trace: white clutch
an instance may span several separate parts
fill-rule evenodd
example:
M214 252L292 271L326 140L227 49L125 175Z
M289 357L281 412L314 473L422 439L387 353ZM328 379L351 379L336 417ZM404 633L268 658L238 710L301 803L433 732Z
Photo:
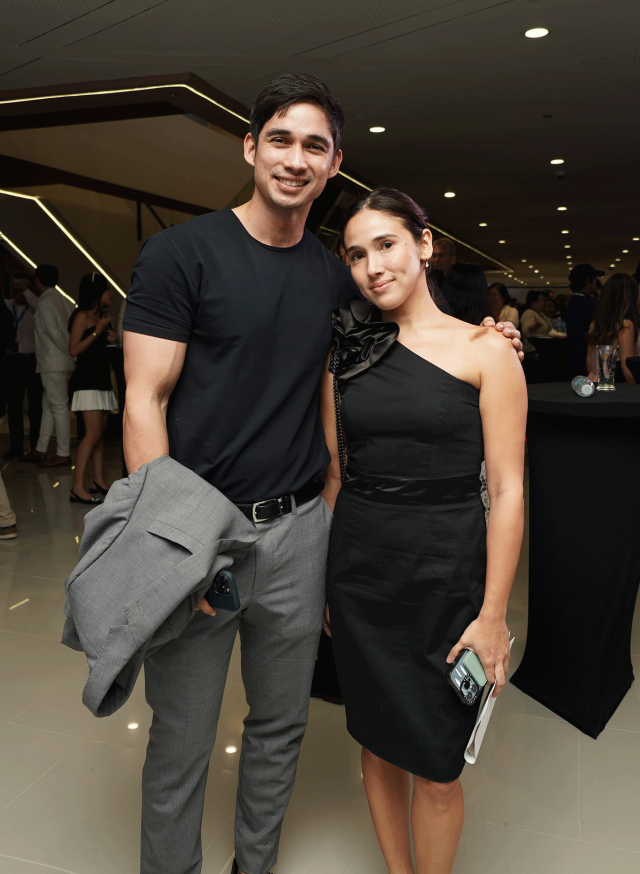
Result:
M489 689L480 708L479 713L466 749L464 754L465 760L468 764L475 764L487 727L497 699L491 696L495 688L495 682ZM515 638L510 639L510 650L512 648Z

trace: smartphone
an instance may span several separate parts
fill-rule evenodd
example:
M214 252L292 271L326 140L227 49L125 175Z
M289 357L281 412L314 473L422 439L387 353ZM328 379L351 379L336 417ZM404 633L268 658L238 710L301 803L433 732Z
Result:
M447 679L464 703L470 706L474 704L482 694L484 688L487 682L486 674L477 655L469 649L465 649L460 653L448 672Z
M228 570L222 570L216 575L208 592L204 596L208 603L215 609L220 609L234 612L239 610L241 605L236 581L232 572Z

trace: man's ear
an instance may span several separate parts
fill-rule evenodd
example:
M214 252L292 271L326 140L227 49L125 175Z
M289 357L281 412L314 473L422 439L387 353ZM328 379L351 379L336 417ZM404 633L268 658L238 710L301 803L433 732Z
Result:
M338 172L341 165L343 155L341 150L337 150L334 154L331 168L328 175L328 178L332 178L336 176Z
M255 155L257 146L251 133L247 133L244 140L244 159L250 166L255 167Z

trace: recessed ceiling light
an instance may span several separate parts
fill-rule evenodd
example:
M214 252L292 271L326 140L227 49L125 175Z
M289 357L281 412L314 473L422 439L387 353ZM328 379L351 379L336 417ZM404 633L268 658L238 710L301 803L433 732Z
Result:
M538 274L540 272L538 271L540 270L536 269L535 268L534 273Z
M571 248L570 244L567 244L563 247L566 249Z
M620 262L621 260L620 258L616 258L615 260L616 262Z
M522 263L526 263L526 259L522 258L524 259L520 259L522 260Z
M549 33L548 29L542 27L529 29L525 33L525 37L530 39L534 39L541 38L545 36Z
M571 259L572 256L569 254L567 254L566 257L567 259Z
M569 230L562 230L561 233L564 234L568 234L569 232Z
M551 283L548 281L546 281L546 284L548 285Z
M556 158L558 159L553 159L549 162L553 165L559 165L564 163L564 159Z
M623 250L622 251L623 254L628 254L629 250L625 249Z
M132 730L137 729L139 726L140 725L136 722L130 722L127 727Z
M486 222L481 222L480 224L479 222L479 227L486 227L488 226Z
M236 746L228 746L225 748L225 752L229 754L233 754L237 752L237 750Z
M633 241L640 241L640 237L635 237L634 236Z
M533 269L533 265L528 265L529 269Z
M559 211L566 211L567 209L567 207L565 206L560 206L556 209Z
M615 264L610 264L610 268L614 268L615 266Z
M450 192L445 192L444 196L447 198L453 198L456 196L455 192L449 191Z
M380 133L385 132L386 128L382 126L374 126L369 128L370 132L375 133Z
M503 240L499 240L499 242L498 240L499 244L503 244L507 241Z

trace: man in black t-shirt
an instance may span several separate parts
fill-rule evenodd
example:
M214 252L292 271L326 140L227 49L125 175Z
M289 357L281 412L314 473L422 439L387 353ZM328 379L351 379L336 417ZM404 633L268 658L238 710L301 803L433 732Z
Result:
M262 536L236 571L242 610L216 613L206 601L182 635L145 660L146 694L154 713L143 777L142 874L197 874L201 869L200 832L206 779L230 657L237 632L242 640L242 673L249 706L240 756L233 872L263 874L275 863L282 819L292 790L300 744L306 727L311 679L323 617L325 570L331 512L320 491L329 459L319 409L319 388L331 341L330 311L358 294L347 267L304 228L310 205L340 168L343 112L331 90L313 76L286 74L269 85L256 97L244 157L254 167L255 191L248 204L200 217L155 235L145 243L134 271L124 319L124 341L127 384L123 447L130 472L166 453L208 480L253 519Z

